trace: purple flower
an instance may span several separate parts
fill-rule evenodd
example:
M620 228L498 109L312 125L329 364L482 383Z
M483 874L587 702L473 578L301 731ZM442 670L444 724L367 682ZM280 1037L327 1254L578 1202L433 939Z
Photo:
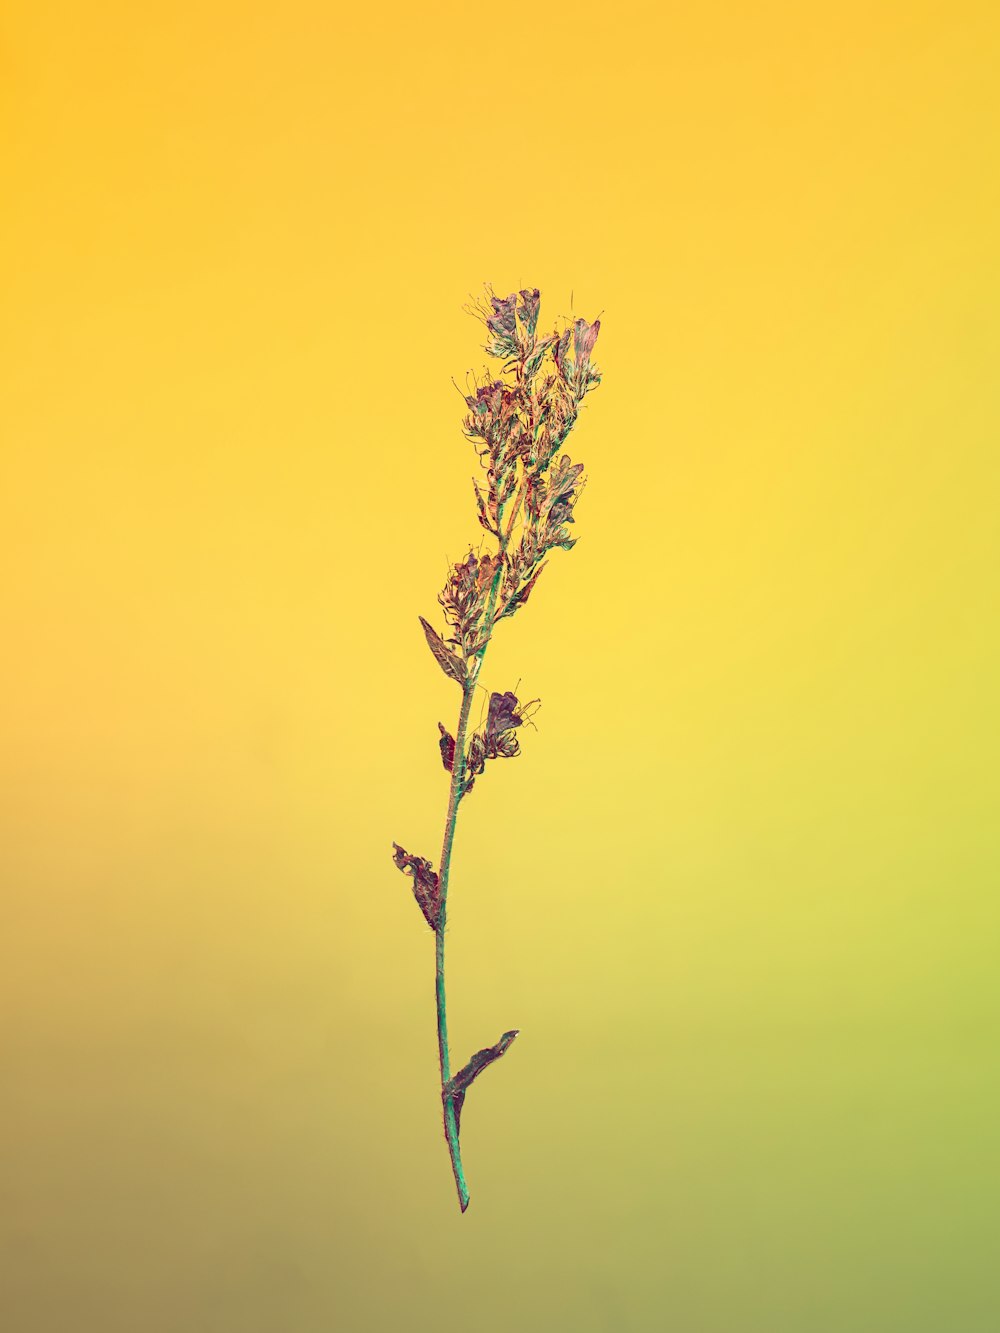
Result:
M465 396L465 400L470 412L463 423L466 435L472 439L481 439L492 450L498 448L506 439L517 422L517 400L512 390L500 380L479 387L474 395Z
M491 294L490 299L494 314L486 319L487 328L497 337L501 337L505 334L514 334L516 327L515 311L516 307L517 293L513 293L502 300Z
M540 292L538 288L521 290L519 294L522 299L518 311L530 339L533 335L537 324L540 304Z
M523 721L519 711L519 703L516 695L512 691L501 694L495 691L491 694L487 717L486 736L495 740L501 733L520 726Z
M576 320L572 329L565 329L554 351L554 359L564 381L579 400L592 387L601 381L599 374L590 369L590 358L600 330L600 319L589 325L583 318ZM574 353L570 356L571 333Z
M574 331L575 357L578 369L587 367L600 330L600 320L596 320L591 326L584 319L580 318L575 322Z

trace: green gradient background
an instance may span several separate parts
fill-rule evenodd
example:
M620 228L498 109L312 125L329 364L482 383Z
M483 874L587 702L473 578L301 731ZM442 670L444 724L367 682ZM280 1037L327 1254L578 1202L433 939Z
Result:
M995 4L568 6L502 13L449 6L58 5L9 6L5 24L2 378L2 1135L0 1322L6 1333L618 1333L993 1333L1000 1327L998 1093L998 360L997 9ZM518 1026L519 1042L469 1095L463 1139L473 1205L459 1216L438 1120L431 938L389 856L392 839L436 859L446 796L434 726L458 705L421 639L447 564L476 532L454 376L484 360L462 302L483 283L541 286L544 316L604 313L597 355L606 375L573 439L590 475L574 553L557 559L488 658L485 684L543 698L519 762L495 767L462 812L450 909L449 988L456 1059Z

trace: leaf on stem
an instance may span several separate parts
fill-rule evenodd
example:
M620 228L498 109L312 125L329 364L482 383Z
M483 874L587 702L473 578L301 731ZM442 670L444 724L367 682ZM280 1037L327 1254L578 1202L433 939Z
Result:
M476 1052L467 1064L443 1086L442 1099L453 1102L455 1113L456 1129L460 1131L460 1119L466 1091L479 1074L503 1055L518 1034L518 1030L511 1030L504 1033L495 1045Z
M442 639L433 628L423 617L419 617L428 644L436 660L445 674L461 686L465 686L466 678L465 668L461 659L449 650Z
M494 535L498 535L492 521L480 488L478 484L473 481L477 506L479 522L487 531Z
M438 724L440 735L439 743L443 765L446 771L450 773L453 771L456 741L440 722Z
M548 561L543 560L537 567L531 576L506 604L502 613L501 618L512 615L521 607L525 605L535 584Z
M397 868L411 877L414 896L428 925L436 932L440 911L440 897L439 878L429 860L408 854L399 844L393 843L393 859Z

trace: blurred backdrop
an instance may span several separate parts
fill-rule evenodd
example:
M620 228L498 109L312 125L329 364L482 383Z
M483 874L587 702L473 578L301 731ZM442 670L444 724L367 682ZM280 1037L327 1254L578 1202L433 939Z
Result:
M990 1333L997 1328L998 736L998 14L994 4L557 4L530 10L462 5L15 4L4 18L2 259L2 820L0 1322L9 1333L598 1333ZM526 611L502 626L483 683L543 700L518 762L494 766L462 812L449 913L450 1022L457 1060L517 1026L519 1042L469 1097L462 1134L473 1205L459 1216L438 1117L432 940L391 857L392 840L437 860L446 794L435 723L452 724L457 699L420 635L448 567L478 539L456 381L485 363L480 329L461 308L484 284L541 287L543 318L602 315L596 358L605 374L571 441L591 480L577 511L578 548L553 558Z

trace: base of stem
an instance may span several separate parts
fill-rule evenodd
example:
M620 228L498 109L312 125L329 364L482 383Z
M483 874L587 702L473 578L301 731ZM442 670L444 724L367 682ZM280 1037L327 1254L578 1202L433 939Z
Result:
M446 1099L444 1111L444 1130L447 1143L460 1206L462 1213L467 1210L470 1199L469 1191L464 1177L454 1105L451 1099Z

